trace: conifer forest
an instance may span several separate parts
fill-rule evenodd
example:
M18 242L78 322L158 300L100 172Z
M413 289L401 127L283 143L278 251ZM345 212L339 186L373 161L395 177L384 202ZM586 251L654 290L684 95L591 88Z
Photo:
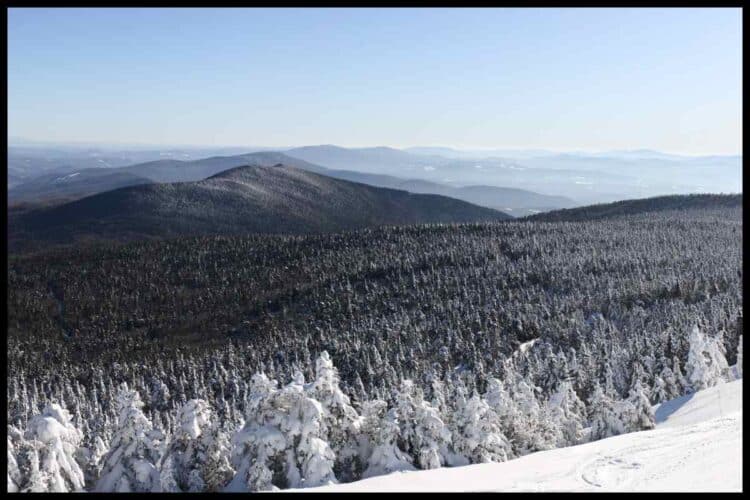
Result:
M53 247L8 256L8 491L190 492L263 491L349 482L393 472L496 462L654 427L654 404L709 387L728 377L730 364L742 370L742 195L692 203L591 217L579 212L495 222L393 226L311 235L204 236Z

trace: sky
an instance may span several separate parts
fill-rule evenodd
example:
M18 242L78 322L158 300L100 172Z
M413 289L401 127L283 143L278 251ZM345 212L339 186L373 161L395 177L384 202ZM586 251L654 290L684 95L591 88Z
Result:
M347 146L449 146L461 148L520 148L599 151L627 149L650 149L683 154L742 154L741 9L131 9L13 8L8 11L8 137L46 141L124 144L281 147L320 144Z

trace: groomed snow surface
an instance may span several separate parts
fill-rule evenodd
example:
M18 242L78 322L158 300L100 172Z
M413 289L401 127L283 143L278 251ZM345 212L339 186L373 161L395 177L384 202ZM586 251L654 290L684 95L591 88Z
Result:
M740 379L664 403L655 408L657 426L655 430L626 434L577 446L535 453L511 461L423 471L394 473L350 483L306 489L302 491L602 491L742 491L742 383Z

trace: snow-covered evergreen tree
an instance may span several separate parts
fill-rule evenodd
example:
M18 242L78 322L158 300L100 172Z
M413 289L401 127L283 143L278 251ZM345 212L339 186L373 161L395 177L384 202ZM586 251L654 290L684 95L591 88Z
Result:
M366 467L362 475L363 478L387 474L397 471L415 471L411 457L398 446L400 431L396 408L388 410L385 402L381 400L375 400L364 403L362 430L368 444L363 448L367 451Z
M279 488L273 484L275 471L279 469L284 459L284 454L287 447L287 441L280 427L280 420L282 416L273 405L273 397L278 390L276 381L269 379L263 372L252 376L246 414L245 425L232 439L233 448L232 463L236 471L235 476L227 487L227 491L266 491Z
M160 457L160 435L154 432L151 423L142 411L143 404L138 393L128 389L127 385L123 384L117 396L117 408L118 414L117 427L110 445L109 451L105 457L101 475L95 489L100 492L156 492L161 490L159 472L157 467Z
M487 383L487 387L484 398L490 407L502 418L505 414L504 408L512 405L512 401L508 392L505 387L504 383L500 380L496 378L490 378Z
M92 489L100 475L102 466L102 461L108 450L108 448L103 439L98 434L93 438L93 442L88 446L82 446L78 449L77 460L82 467L84 474L85 485L87 490Z
M233 460L237 473L226 491L254 491L285 487L289 488L317 486L337 482L333 471L335 455L324 438L326 431L323 420L323 409L320 403L306 395L303 376L298 372L291 383L281 389L275 389L276 384L263 375L253 376L246 426L233 438L234 447ZM274 478L283 470L283 484L274 483L282 480Z
M446 415L448 412L446 396L445 385L437 376L433 376L430 382L431 396L431 403L438 411L442 415Z
M585 406L575 392L572 383L564 380L559 385L556 392L550 398L548 404L548 416L554 423L559 431L555 445L559 447L575 445L581 442L583 435L583 429L585 410Z
M14 447L16 462L18 466L20 483L18 483L18 490L21 492L45 492L49 491L48 486L49 479L46 475L40 468L40 457L44 444L35 440L29 441L24 439L14 443Z
M663 398L658 401L659 402L670 400L682 395L682 389L679 384L678 378L669 366L665 365L661 372L659 373L658 377L662 379L664 383L664 391Z
M319 402L322 408L322 423L326 431L326 440L336 456L335 469L337 477L344 481L352 481L359 477L362 471L362 465L357 454L357 440L359 420L359 416L351 404L349 397L345 395L339 386L339 376L328 353L324 350L316 360L315 371L315 380L310 384L307 392L311 398Z
M75 459L76 451L82 439L82 433L72 425L71 416L69 412L57 404L48 404L41 414L34 417L30 420L24 437L26 441L39 442L39 475L42 480L42 491L57 492L83 491L84 485L84 477L83 472Z
M363 465L363 469L367 467L367 464L374 448L377 444L379 434L381 426L381 421L384 417L387 410L387 403L379 399L371 399L373 400L362 401L360 409L361 413L358 424L359 432L357 436L357 441L358 445L357 454Z
M496 378L490 378L487 384L487 389L485 393L485 399L489 406L498 416L502 426L502 430L513 448L514 455L521 455L529 452L527 444L531 440L529 426L524 422L523 415L507 389L504 382Z
M217 456L214 440L220 439L218 426L214 419L213 411L206 401L199 399L189 401L179 409L178 426L171 438L160 467L161 483L164 491L179 492L190 492L215 491L231 478L233 471L229 465L227 457Z
M409 455L415 463L418 459L417 433L416 426L416 414L419 397L417 388L412 380L402 380L400 387L395 396L394 407L396 418L399 428L398 446Z
M677 356L673 357L672 373L674 377L676 390L678 396L684 394L690 390L690 385L683 373L681 366L680 361Z
M289 442L288 458L294 456L300 476L299 483L295 484L295 479L296 472L291 464L288 471L288 478L292 486L303 487L313 487L337 482L333 471L335 455L325 439L327 432L325 425L322 405L317 401L307 396L302 380L295 380L280 391L279 396L285 406L289 409L283 428Z
M640 381L636 377L629 392L629 396L627 401L630 405L629 411L623 420L625 427L628 432L635 432L643 430L649 430L655 428L655 416L650 402Z
M715 385L724 381L723 377L728 367L727 361L720 348L717 341L708 337L696 326L694 326L689 337L689 342L690 346L686 368L686 375L692 391L698 391Z
M161 380L155 379L152 383L148 401L151 408L162 410L169 408L170 396L170 392L168 386Z
M414 444L417 455L417 462L422 469L431 469L438 468L446 464L445 452L450 445L451 439L450 432L435 408L421 397L416 402L416 407L414 413L414 432L415 440Z
M21 431L11 425L8 425L7 446L7 492L12 493L19 492L23 484L23 478L16 457L19 446L23 439Z
M511 392L512 404L508 404L503 419L506 425L507 435L514 446L516 454L522 455L551 448L553 446L554 432L549 432L548 423L544 422L545 413L539 403L536 396L537 388L520 376L516 376L515 382L511 386Z
M500 418L484 399L475 393L472 397L467 400L463 406L458 409L454 418L453 449L465 458L468 463L502 462L512 457L512 451L510 443L502 432Z
M736 372L738 377L741 378L742 376L742 364L743 358L742 335L740 335L737 350L737 355Z
M218 422L213 422L207 430L203 440L205 444L205 457L202 465L203 477L206 492L217 492L222 491L224 487L231 479L234 473L230 460L231 456L231 447L229 435L226 429L221 426Z
M660 375L656 375L654 379L654 385L651 391L651 396L650 400L653 404L657 404L666 401L670 399L668 390L666 384L664 380Z
M622 434L626 431L621 418L622 409L616 406L610 397L606 395L599 384L597 383L590 401L590 440L593 441L617 435Z

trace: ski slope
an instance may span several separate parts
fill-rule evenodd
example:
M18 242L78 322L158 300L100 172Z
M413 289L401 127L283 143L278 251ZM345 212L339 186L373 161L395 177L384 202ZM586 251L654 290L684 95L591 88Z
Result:
M656 406L657 429L623 435L577 446L535 453L503 463L480 464L461 467L388 474L351 483L307 489L299 491L537 491L742 491L742 383L740 379Z

